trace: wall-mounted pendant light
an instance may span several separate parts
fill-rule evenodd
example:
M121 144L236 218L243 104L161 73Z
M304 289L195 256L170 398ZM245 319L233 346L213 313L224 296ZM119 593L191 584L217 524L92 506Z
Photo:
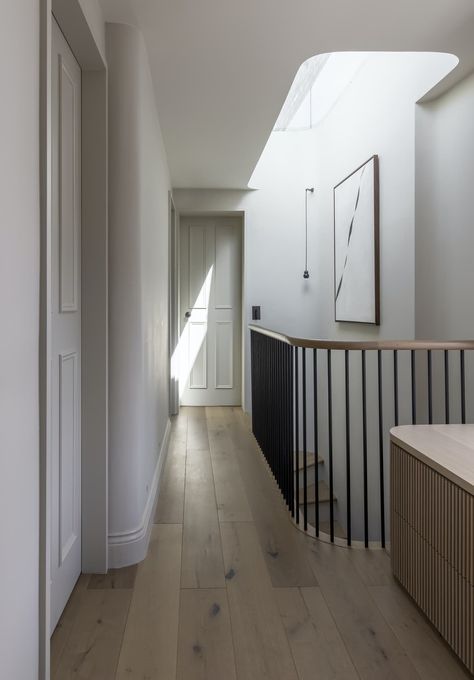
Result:
M307 202L308 196L308 192L314 193L314 187L310 188L306 188L305 191L305 269L303 275L304 280L309 278L308 263L308 207Z

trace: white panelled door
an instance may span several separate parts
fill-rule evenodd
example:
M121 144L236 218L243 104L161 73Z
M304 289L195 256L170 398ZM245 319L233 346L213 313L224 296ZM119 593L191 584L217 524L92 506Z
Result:
M51 334L52 365L51 370L51 531L51 633L55 627L81 571L81 70L58 26L53 19L52 60L52 201L51 274L52 329Z
M180 238L181 265L180 306L181 320L179 366L181 404L190 406L241 405L241 317L242 228L240 219L231 217L191 217L181 219Z

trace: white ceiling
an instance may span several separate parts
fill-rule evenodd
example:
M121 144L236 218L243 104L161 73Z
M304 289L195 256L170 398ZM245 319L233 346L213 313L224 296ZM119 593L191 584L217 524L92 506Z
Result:
M474 69L474 0L111 0L101 0L106 20L129 23L142 29L147 47L156 91L157 106L173 184L177 188L245 188L270 134L297 71L303 61L318 53L353 50L414 51L437 51L455 53L461 64L435 89L438 93Z

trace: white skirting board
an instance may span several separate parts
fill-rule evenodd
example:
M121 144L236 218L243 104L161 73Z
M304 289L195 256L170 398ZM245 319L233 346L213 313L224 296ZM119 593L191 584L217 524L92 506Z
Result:
M114 534L109 534L108 541L109 568L119 568L138 563L146 557L154 518L162 472L168 452L171 426L170 420L168 420L159 456L157 462L150 491L140 525L131 531Z

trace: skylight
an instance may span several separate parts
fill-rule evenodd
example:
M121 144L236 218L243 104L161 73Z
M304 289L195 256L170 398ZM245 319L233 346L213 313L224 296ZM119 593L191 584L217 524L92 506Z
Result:
M346 52L320 55L311 58L304 62L299 69L274 127L274 132L306 130L316 127L330 112L344 92L351 84L354 78L367 59L369 54L361 52Z

